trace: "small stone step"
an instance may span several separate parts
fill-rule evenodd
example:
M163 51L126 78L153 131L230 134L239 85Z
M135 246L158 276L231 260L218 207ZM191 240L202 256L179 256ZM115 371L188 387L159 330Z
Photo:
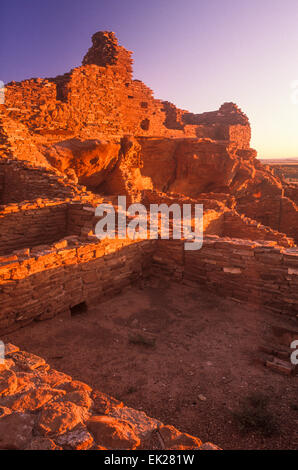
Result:
M292 375L294 372L294 368L292 364L288 362L282 360L275 357L272 361L266 361L266 367L267 367L275 371L285 375Z

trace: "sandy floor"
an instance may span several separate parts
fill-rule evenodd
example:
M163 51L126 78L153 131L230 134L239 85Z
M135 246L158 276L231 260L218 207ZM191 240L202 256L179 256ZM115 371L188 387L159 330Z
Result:
M69 318L58 317L41 323L36 323L9 335L5 339L45 358L51 366L87 383L162 421L227 449L259 449L298 448L298 402L297 389L298 377L282 376L266 368L259 360L258 347L270 338L271 325L285 322L280 318L259 309L241 305L221 298L202 289L158 281L143 289L129 290L89 311ZM240 400L253 392L261 392L268 397L269 409L278 425L278 432L270 438L256 432L242 433L232 413L238 409ZM139 334L157 339L155 345L135 344L134 339Z

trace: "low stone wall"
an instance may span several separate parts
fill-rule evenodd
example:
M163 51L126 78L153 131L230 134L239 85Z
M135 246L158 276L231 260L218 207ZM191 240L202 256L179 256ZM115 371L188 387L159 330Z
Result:
M279 231L287 233L291 237L298 243L298 206L290 199L284 196L281 200L280 222Z
M293 237L297 244L298 240L297 234L298 228L298 206L290 199L278 194L276 196L272 195L258 199L243 200L242 202L237 204L237 210L254 220L258 221L264 225L285 234L289 237Z
M150 205L155 204L159 205L165 204L169 207L174 204L180 207L181 220L183 220L183 204L189 204L192 209L192 219L194 220L195 213L194 208L196 204L203 204L203 228L204 234L209 234L223 236L224 234L224 217L226 208L222 203L212 199L193 199L177 194L171 193L171 195L152 190L143 190L141 193L141 201L149 213L150 209ZM173 213L169 212L170 227L172 227ZM191 227L194 229L194 222Z
M244 214L248 217L259 222L265 226L269 226L275 230L279 230L280 220L281 196L281 190L279 194L273 194L260 198L245 198L237 203L237 209L239 213Z
M265 242L259 243L246 240L221 238L214 237L205 237L202 249L197 251L184 251L183 241L158 241L156 251L153 259L152 274L166 276L182 281L203 284L226 297L267 308L276 312L293 316L298 316L298 248L283 248L272 242Z
M50 170L43 167L38 167L34 166L29 163L7 158L0 157L0 204L18 203L25 201L32 201L38 198L71 198L83 193L84 188L76 185L67 180L64 176L57 174L54 170Z
M87 385L51 368L44 359L24 351L13 345L5 344L5 363L0 365L0 449L9 450L141 450L149 449L172 450L220 450L215 444L207 443L203 444L200 439L178 431L175 427L165 425L156 419L148 417L144 412L127 407L123 403L96 390Z
M68 212L68 229L69 233L80 236L82 233L82 231L86 226L88 224L92 225L94 219L95 209L90 206L83 205L80 201L76 204L70 204Z
M298 204L298 185L296 184L292 185L286 185L285 188L285 196L289 198L293 201L294 201L297 206Z
M224 198L219 195L220 199L218 201L216 193L213 200L211 195L203 195L203 198L193 199L183 196L173 194L169 195L153 190L144 190L142 193L142 202L146 207L149 212L150 204L166 204L170 206L177 203L180 206L182 215L183 204L189 204L193 207L197 204L202 204L204 212L203 222L204 232L205 235L217 235L223 237L247 239L259 241L276 241L279 245L292 248L295 244L293 239L286 236L285 233L281 233L243 215L241 215L233 209L226 205L230 202L226 197ZM169 215L171 220L172 214Z
M95 207L105 200L101 197L94 197L94 201L88 202L88 197L85 203L79 198L66 202L62 199L49 200L40 198L32 202L13 203L0 207L0 256L21 249L55 242L69 235L75 235L85 238L93 234L95 225L98 220L95 216ZM204 206L204 234L258 240L270 240L277 241L280 246L294 246L294 241L285 235L237 213L233 210L228 209L219 201L207 199L198 200L172 195L171 196L150 190L144 190L141 195L142 202L150 211L150 204L166 204L170 206L177 203L181 208L181 218L183 204L189 204L194 205L200 203ZM172 213L169 213L170 221L172 220ZM114 209L117 213L117 203Z
M51 246L43 246L25 250L14 255L0 258L0 282L1 286L0 305L0 332L11 331L29 323L35 319L40 320L53 317L59 313L65 312L69 313L71 308L84 302L88 305L120 292L122 288L132 285L145 274L149 272L149 263L152 256L154 241L109 240L99 241L95 238L91 241L82 242L74 235Z
M37 202L17 204L12 204L5 206L5 209L0 210L0 256L14 251L33 246L52 243L62 238L67 235L68 205L62 202L40 200Z
M71 199L46 199L38 198L34 200L20 203L11 203L4 206L0 206L0 256L6 254L25 248L31 248L35 246L50 244L63 238L70 235L77 235L85 239L87 238L91 228L94 227L98 219L94 218L95 207L99 204L103 202L103 198L93 195L90 198L87 192L86 197L79 197Z
M224 215L224 224L223 235L226 237L235 237L248 240L265 241L276 241L279 245L287 247L293 247L295 244L293 239L288 237L284 234L263 225L258 222L236 212L231 210L232 211L226 211Z
M291 315L298 315L298 297L296 293L298 282L298 248L281 247L280 243L287 240L251 242L247 240L234 239L205 235L202 249L197 251L184 251L184 241L164 240L98 240L94 235L94 225L98 219L94 215L95 208L78 201L67 204L52 201L53 206L46 204L44 208L30 210L30 204L6 206L3 219L6 226L6 236L2 230L0 240L0 249L9 250L10 254L0 257L0 332L18 328L36 319L46 319L63 312L68 312L77 304L97 302L109 295L113 295L142 277L148 276L157 269L161 273L182 280L203 283L226 296L268 307L273 310ZM210 207L207 229L223 230L223 214L219 210L223 205L215 201L207 201ZM7 228L12 220L11 235L18 238L9 239ZM252 226L252 230L264 232L262 227ZM233 225L229 221L228 225L232 231ZM271 239L273 231L267 234ZM41 239L47 243L40 245ZM170 202L176 202L174 196ZM58 241L61 233L63 239Z

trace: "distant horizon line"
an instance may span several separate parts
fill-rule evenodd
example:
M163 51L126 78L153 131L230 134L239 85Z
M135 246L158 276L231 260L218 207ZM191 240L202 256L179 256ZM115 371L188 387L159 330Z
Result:
M263 157L257 156L257 159L264 160L281 160L294 161L298 161L298 156L296 157Z

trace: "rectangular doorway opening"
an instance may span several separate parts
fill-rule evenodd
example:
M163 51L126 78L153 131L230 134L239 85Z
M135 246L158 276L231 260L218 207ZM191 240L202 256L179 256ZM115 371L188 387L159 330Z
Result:
M70 307L71 316L75 316L83 314L87 312L87 307L86 302L82 302L72 307Z

